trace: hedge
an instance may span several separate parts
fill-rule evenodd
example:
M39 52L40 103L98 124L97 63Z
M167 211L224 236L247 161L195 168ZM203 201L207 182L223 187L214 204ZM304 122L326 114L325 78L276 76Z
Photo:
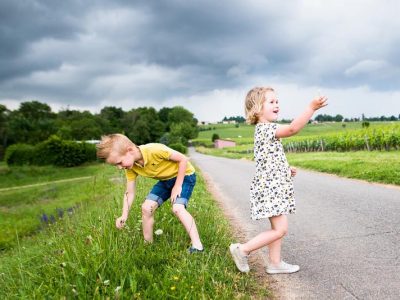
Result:
M49 137L49 139L34 146L23 144L15 144L7 148L5 156L5 160L8 165L22 165L26 164L37 165L53 165L65 167L71 167L80 165L87 162L96 160L96 149L94 145L86 143L80 143L72 141L63 140L56 136Z

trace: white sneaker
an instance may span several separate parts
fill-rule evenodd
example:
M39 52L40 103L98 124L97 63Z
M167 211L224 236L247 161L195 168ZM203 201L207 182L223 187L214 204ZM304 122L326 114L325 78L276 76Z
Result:
M237 243L235 244L231 244L229 248L234 261L239 271L244 272L246 273L250 271L250 269L248 263L248 257L240 252L239 245L241 245Z
M287 263L283 261L282 261L277 265L268 264L266 268L266 272L269 274L287 274L294 273L300 270L300 267L297 265L292 265Z

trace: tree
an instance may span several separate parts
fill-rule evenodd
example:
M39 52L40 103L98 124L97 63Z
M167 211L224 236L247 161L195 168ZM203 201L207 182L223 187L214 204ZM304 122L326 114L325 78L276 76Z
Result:
M10 112L7 108L7 107L1 104L0 105L0 159L2 159L4 152L4 151L7 146L8 136L9 124L9 116Z
M123 108L117 108L113 106L106 106L101 110L99 115L102 119L108 123L108 128L104 128L105 133L114 133L121 132L122 130L122 123L125 113L122 109Z
M10 113L9 129L10 127L10 140L14 143L21 142L34 144L47 139L51 135L57 131L55 124L56 114L52 112L50 107L46 104L35 101L21 103L19 109Z
M164 123L159 120L159 117L155 109L151 107L139 107L141 108L133 109L125 114L122 124L124 132L134 143L139 144L143 144L151 142L158 142L160 138L165 132L165 127Z

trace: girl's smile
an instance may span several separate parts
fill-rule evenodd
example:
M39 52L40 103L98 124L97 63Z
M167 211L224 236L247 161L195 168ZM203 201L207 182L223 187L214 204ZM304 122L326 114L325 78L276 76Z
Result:
M263 102L262 109L259 116L259 121L265 123L273 122L277 120L278 119L279 109L279 104L275 92L271 91L267 91L265 95L265 101Z

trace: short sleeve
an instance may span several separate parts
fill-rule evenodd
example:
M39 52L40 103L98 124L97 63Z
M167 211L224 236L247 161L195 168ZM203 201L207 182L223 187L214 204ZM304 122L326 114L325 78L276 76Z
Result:
M130 169L127 169L126 171L125 169L125 173L127 181L135 181L138 175L137 173Z
M270 141L274 141L276 138L277 123L263 123L258 125L256 129L256 135L261 139L259 140Z

